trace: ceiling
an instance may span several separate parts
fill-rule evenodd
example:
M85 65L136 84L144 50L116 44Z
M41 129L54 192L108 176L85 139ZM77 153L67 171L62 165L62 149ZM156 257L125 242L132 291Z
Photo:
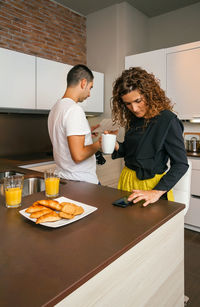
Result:
M154 17L162 14L194 4L200 2L200 0L125 0L130 4L137 9L149 17ZM85 16L96 11L118 3L124 2L124 0L69 0L54 0L52 1L57 2Z

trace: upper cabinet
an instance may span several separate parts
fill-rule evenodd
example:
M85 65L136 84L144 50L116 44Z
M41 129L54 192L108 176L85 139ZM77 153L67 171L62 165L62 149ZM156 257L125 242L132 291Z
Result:
M22 54L24 53L17 52L2 48L0 48L0 107L7 108L22 108L31 109L35 108L35 57L30 55Z
M68 73L72 66L67 64L32 56L2 48L0 48L0 108L25 109L37 110L37 112L44 110L50 110L53 105L64 95L67 84L66 78ZM91 96L84 102L80 104L87 113L102 113L104 109L104 73L93 72L94 76L94 85L91 91Z
M163 90L166 90L166 50L164 49L160 49L162 50L157 50L149 52L143 53L138 54L125 57L125 68L127 69L131 67L138 67L138 66L146 70L150 73L153 73L160 81L161 86Z
M174 109L178 114L181 119L191 119L200 118L199 87L200 89L200 44L198 48L190 48L189 50L190 44L183 46L182 50L170 49L169 47L167 54L167 94L174 104Z
M200 118L199 88L200 86L200 42L195 42L170 48L153 51L125 57L125 67L128 68L132 66L140 66L148 71L153 73L160 80L161 86L166 92L167 95L171 100L174 105L174 110L178 115L180 119L193 119Z
M41 58L37 58L37 101L37 109L45 109L49 110L55 103L59 99L64 95L66 89L67 81L67 74L73 66ZM94 72L93 70L94 78L94 83L91 93L90 97L79 105L83 108L85 112L98 113L102 113L104 104L104 73Z
M102 73L92 71L94 76L93 88L91 89L90 96L86 100L81 103L80 104L81 108L82 106L84 110L86 112L96 112L103 113L104 109L104 94L103 96L104 90L104 74Z
M72 66L58 62L37 57L36 63L37 71L37 98L36 103L37 109L45 109L49 110L56 102L59 99L64 95L66 88L67 82L66 80L68 71L72 68Z

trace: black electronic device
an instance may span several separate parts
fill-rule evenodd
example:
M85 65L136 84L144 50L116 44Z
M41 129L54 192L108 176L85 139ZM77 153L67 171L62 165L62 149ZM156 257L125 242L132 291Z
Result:
M101 165L102 165L106 163L106 159L103 157L102 152L98 151L95 153L96 159L96 164Z
M123 197L113 202L112 204L116 206L122 207L124 208L128 206L133 205L133 202L132 201L128 201L128 196L124 196L126 197Z

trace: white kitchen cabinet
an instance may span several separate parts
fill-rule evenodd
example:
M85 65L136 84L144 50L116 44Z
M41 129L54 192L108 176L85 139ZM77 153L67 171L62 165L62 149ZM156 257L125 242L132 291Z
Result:
M146 70L148 71L146 72L153 73L156 77L156 78L160 80L161 89L166 90L166 49L159 49L161 50L156 50L154 51L137 54L125 57L125 69L127 69L131 67L138 67L138 66Z
M35 107L35 60L35 56L33 56L10 50L4 48L0 48L0 107L5 108L17 108L34 109Z
M125 68L127 69L132 66L139 66L154 74L160 80L161 88L165 90L167 95L174 105L174 110L178 115L180 119L200 119L199 87L200 85L200 41L168 48L137 54L125 57Z
M185 217L185 227L200 232L200 188L199 184L200 174L200 159L198 158L189 158L192 163L192 169L191 188L191 193L189 209L186 214Z
M50 110L57 100L61 98L65 93L67 82L67 74L72 67L72 65L62 63L9 50L4 48L0 48L0 108L5 108L41 110ZM91 91L91 95L87 100L80 104L86 112L97 113L103 113L104 107L104 75L105 74L93 71L94 77L94 85Z
M66 88L67 82L66 80L68 71L72 68L72 66L58 62L37 57L37 76L36 80L37 84L37 96L36 109L45 109L49 110L56 102L59 99L64 95Z
M69 65L49 60L41 58L37 58L37 109L45 109L49 110L55 103L59 99L64 95L66 89L67 81L67 74L72 67L73 66ZM104 73L94 72L93 70L94 78L94 84L91 90L91 96L79 105L83 108L85 112L103 112L104 100Z
M86 112L95 112L103 113L104 109L104 74L99 72L92 71L94 76L93 88L91 89L90 96L84 102L80 103L80 105L84 110Z
M167 96L171 99L174 104L174 109L178 114L179 118L184 119L191 119L200 118L199 88L200 84L200 43L198 48L190 48L190 44L182 46L182 50L174 48L169 48L167 51Z

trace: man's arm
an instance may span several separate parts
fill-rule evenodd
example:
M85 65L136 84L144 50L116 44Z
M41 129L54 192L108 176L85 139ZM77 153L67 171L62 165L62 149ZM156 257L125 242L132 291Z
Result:
M84 146L85 136L86 135L73 135L67 137L69 147L72 159L73 159L75 163L79 163L85 160L94 154L101 148L100 143L100 139L94 143L89 145Z

